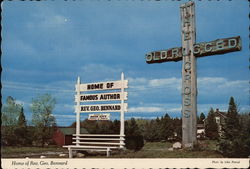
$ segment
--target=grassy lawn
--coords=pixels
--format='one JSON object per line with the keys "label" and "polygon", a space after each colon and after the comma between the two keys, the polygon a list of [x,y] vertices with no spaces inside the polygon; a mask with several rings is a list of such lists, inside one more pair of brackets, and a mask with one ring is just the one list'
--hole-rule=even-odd
{"label": "grassy lawn", "polygon": [[[204,141],[199,141],[199,148],[192,150],[177,150],[169,151],[168,149],[172,147],[172,143],[166,142],[149,142],[145,143],[144,147],[139,151],[135,152],[131,150],[127,150],[119,152],[112,152],[110,158],[222,158],[223,156],[216,151],[216,141],[206,140],[202,140]],[[68,149],[54,146],[44,147],[45,148],[39,147],[2,147],[1,153],[3,158],[23,158],[27,157],[34,158],[38,158],[42,155],[44,155],[48,158],[59,158],[59,154],[63,153],[68,155]],[[99,153],[91,153],[85,157],[89,158],[106,158],[105,152],[101,154]],[[67,156],[62,158],[67,158]]]}
{"label": "grassy lawn", "polygon": [[1,154],[3,158],[24,158],[28,156],[29,157],[39,157],[42,155],[48,154],[52,156],[55,154],[62,153],[68,153],[68,150],[65,148],[55,146],[41,147],[17,147],[9,146],[7,147],[1,147]]}
{"label": "grassy lawn", "polygon": [[216,151],[216,141],[205,140],[199,142],[200,144],[199,148],[196,149],[198,150],[178,150],[170,151],[167,149],[172,147],[172,143],[167,143],[169,142],[164,143],[160,142],[147,142],[141,150],[136,152],[129,150],[127,150],[119,154],[115,154],[110,158],[223,158],[223,156],[217,152]]}

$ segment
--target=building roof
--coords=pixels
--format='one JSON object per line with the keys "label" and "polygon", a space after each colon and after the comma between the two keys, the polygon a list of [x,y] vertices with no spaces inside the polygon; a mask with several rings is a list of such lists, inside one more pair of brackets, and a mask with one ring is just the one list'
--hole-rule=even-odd
{"label": "building roof", "polygon": [[225,118],[226,118],[227,115],[226,114],[228,113],[219,111],[218,107],[215,112],[215,116],[219,116]]}
{"label": "building roof", "polygon": [[[72,128],[62,127],[57,128],[65,135],[69,135],[76,134],[76,128]],[[81,134],[88,134],[88,132],[85,128],[81,128],[80,131]]]}

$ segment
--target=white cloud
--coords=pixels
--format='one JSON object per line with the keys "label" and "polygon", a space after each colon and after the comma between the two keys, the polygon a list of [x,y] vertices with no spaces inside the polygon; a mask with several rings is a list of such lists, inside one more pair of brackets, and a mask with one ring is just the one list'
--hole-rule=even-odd
{"label": "white cloud", "polygon": [[[203,77],[197,79],[197,85],[199,93],[199,95],[204,95],[218,97],[216,93],[220,93],[222,95],[226,95],[230,94],[232,96],[244,96],[246,91],[247,93],[249,90],[249,81],[247,80],[231,80],[221,77]],[[168,90],[168,94],[172,94],[176,96],[176,98],[179,94],[180,96],[182,79],[174,77],[169,77],[171,78],[156,79],[136,78],[129,78],[130,89],[132,92],[133,96],[139,96],[133,93],[135,93],[139,91],[143,91],[145,94],[148,93],[156,92],[156,89],[161,89],[161,93],[164,90]]]}
{"label": "white cloud", "polygon": [[134,89],[140,90],[159,89],[159,88],[166,89],[176,89],[180,91],[181,87],[181,80],[180,78],[172,77],[171,78],[155,79],[137,78],[128,78],[129,80],[129,84],[131,84],[131,88]]}
{"label": "white cloud", "polygon": [[219,77],[206,77],[202,78],[198,78],[198,89],[200,94],[204,94],[217,96],[217,93],[219,93],[222,95],[231,93],[232,96],[238,96],[242,95],[243,96],[249,89],[249,81],[247,80],[230,80],[225,78]]}

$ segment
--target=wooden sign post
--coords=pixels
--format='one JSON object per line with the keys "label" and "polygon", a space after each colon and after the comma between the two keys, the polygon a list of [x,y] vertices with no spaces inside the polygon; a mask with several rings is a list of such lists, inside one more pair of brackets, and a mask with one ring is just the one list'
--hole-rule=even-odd
{"label": "wooden sign post", "polygon": [[[121,80],[117,81],[100,82],[94,83],[90,83],[82,84],[81,85],[80,80],[79,76],[77,81],[76,88],[76,93],[75,97],[76,107],[75,111],[76,113],[76,145],[80,147],[80,136],[79,138],[80,132],[80,113],[90,113],[99,112],[103,113],[108,112],[120,112],[120,144],[121,142],[120,148],[124,148],[124,134],[125,136],[124,127],[124,112],[127,112],[128,103],[123,102],[127,100],[128,93],[123,89],[129,88],[128,87],[128,80],[124,80],[124,75],[122,72],[121,76]],[[89,119],[92,120],[97,118],[99,120],[107,120],[110,118],[109,115],[105,114],[100,114],[96,115],[92,114]],[[120,103],[104,104],[81,104],[79,103],[94,102],[106,102],[108,101],[120,101]],[[98,93],[85,94],[81,94],[81,92],[104,91],[108,91],[113,90],[120,90],[120,92]]]}
{"label": "wooden sign post", "polygon": [[199,43],[196,44],[196,38],[195,15],[195,7],[194,2],[190,1],[186,3],[181,5],[181,14],[182,30],[181,28],[182,36],[182,47],[167,49],[168,50],[154,51],[146,54],[146,62],[149,64],[154,63],[158,63],[183,60],[182,69],[182,141],[183,147],[187,148],[192,147],[197,143],[197,135],[196,137],[197,129],[197,86],[196,63],[196,57],[200,57],[227,53],[241,50],[241,40],[239,36],[230,38],[220,39],[215,40],[215,41]]}

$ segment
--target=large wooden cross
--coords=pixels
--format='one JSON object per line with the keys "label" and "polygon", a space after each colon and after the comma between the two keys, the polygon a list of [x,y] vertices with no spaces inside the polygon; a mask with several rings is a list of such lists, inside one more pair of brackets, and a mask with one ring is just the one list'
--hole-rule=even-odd
{"label": "large wooden cross", "polygon": [[197,129],[197,86],[196,63],[196,57],[200,57],[213,55],[218,54],[222,54],[241,50],[241,40],[239,36],[235,37],[214,40],[214,41],[200,43],[196,43],[195,13],[195,7],[194,2],[190,1],[186,3],[181,5],[180,10],[181,8],[182,36],[182,47],[173,48],[165,50],[158,51],[154,51],[146,54],[146,61],[148,64],[155,63],[159,63],[173,61],[178,61],[183,60],[182,71],[182,143],[184,148],[193,147],[197,142],[197,135],[196,137]]}

